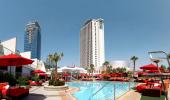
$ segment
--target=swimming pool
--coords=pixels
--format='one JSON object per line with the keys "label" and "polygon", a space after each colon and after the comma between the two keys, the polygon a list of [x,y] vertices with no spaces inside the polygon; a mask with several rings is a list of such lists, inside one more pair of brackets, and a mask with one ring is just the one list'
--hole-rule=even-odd
{"label": "swimming pool", "polygon": [[[79,82],[67,82],[66,84],[73,87],[77,87],[80,88],[80,91],[74,93],[74,96],[79,100],[114,100],[114,89],[115,91],[115,98],[116,98],[127,92],[130,88],[128,87],[134,87],[135,83],[124,82],[120,82],[104,81],[96,81],[92,82],[88,81],[83,81]],[[115,90],[114,88],[115,86]]]}

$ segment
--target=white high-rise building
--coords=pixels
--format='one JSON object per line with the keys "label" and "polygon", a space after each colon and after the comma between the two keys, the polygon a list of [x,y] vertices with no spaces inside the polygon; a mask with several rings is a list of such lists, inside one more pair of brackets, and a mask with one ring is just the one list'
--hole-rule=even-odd
{"label": "white high-rise building", "polygon": [[94,64],[95,68],[95,72],[99,72],[98,71],[104,62],[105,61],[105,57],[104,40],[104,20],[100,18],[98,19],[91,19],[86,21],[80,31],[80,65],[81,67],[85,67],[86,68],[90,66],[90,64]]}

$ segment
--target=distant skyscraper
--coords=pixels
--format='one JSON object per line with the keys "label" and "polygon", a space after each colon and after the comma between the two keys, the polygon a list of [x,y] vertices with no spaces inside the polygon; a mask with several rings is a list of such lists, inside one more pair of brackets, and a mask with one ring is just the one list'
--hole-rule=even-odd
{"label": "distant skyscraper", "polygon": [[89,64],[94,64],[95,68],[97,69],[101,67],[105,60],[105,56],[104,41],[104,20],[100,18],[101,19],[91,19],[85,22],[82,28],[81,27],[80,36],[80,66],[84,67],[88,67],[91,65]]}
{"label": "distant skyscraper", "polygon": [[25,32],[24,47],[24,51],[31,51],[31,58],[35,58],[40,59],[41,57],[41,30],[40,26],[37,21],[32,21],[34,22],[30,22],[26,25]]}

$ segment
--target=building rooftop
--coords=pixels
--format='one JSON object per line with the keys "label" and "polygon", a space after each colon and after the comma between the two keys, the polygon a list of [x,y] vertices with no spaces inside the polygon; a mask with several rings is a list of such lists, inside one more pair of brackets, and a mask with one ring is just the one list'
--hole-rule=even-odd
{"label": "building rooftop", "polygon": [[102,21],[103,23],[104,19],[100,18],[97,19],[89,19],[85,21],[82,28],[81,29],[89,23],[89,22],[94,21]]}

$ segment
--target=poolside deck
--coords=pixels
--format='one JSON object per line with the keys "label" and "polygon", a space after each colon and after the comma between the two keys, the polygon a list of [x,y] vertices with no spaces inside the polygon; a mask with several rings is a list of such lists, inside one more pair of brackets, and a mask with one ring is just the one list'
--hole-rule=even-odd
{"label": "poolside deck", "polygon": [[[158,97],[154,97],[140,96],[142,95],[134,90],[131,90],[124,95],[118,98],[117,100],[132,100],[133,97],[133,100],[166,100],[164,96]],[[168,90],[168,99],[170,99],[170,88]],[[168,86],[170,87],[170,85]]]}
{"label": "poolside deck", "polygon": [[137,92],[134,91],[136,90],[131,90],[124,95],[118,98],[117,100],[132,100],[133,97],[133,100],[140,100],[141,96],[141,94]]}
{"label": "poolside deck", "polygon": [[74,93],[76,91],[78,91],[78,88],[68,87],[70,88],[66,91],[48,91],[44,90],[44,87],[42,86],[34,86],[30,89],[30,93],[29,96],[28,96],[22,99],[25,100],[75,100],[77,99],[70,94]]}
{"label": "poolside deck", "polygon": [[[22,100],[75,100],[77,99],[73,96],[71,94],[77,91],[79,91],[79,89],[78,88],[68,87],[70,88],[66,91],[48,91],[44,90],[44,87],[42,86],[35,86],[31,88],[30,91],[30,95]],[[165,100],[165,97],[164,96],[158,97],[154,97],[140,96],[142,95],[134,90],[131,90],[125,94],[117,99],[118,100],[132,100],[133,97],[133,100]],[[168,90],[168,97],[170,100],[170,87]]]}

